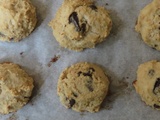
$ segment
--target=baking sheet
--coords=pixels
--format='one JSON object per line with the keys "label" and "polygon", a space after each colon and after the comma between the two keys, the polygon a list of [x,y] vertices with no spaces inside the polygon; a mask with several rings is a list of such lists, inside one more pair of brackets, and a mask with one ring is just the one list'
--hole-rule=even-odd
{"label": "baking sheet", "polygon": [[[160,52],[156,51],[144,44],[139,34],[135,32],[134,28],[136,20],[140,10],[152,0],[97,0],[97,4],[101,5],[109,9],[113,22],[113,28],[109,37],[101,44],[97,45],[95,49],[87,49],[82,52],[76,52],[61,48],[52,35],[52,29],[47,25],[54,16],[58,8],[62,4],[63,0],[31,0],[37,8],[38,24],[35,30],[29,37],[18,43],[8,43],[0,42],[0,62],[9,61],[19,64],[34,78],[35,86],[31,100],[27,105],[17,112],[6,115],[0,115],[0,120],[152,120],[158,120],[160,117],[159,111],[153,109],[145,105],[135,91],[131,83],[136,79],[136,72],[138,65],[144,62],[155,59],[160,60]],[[86,112],[82,113],[75,112],[62,106],[56,93],[57,80],[63,69],[73,64],[81,61],[85,61],[99,64],[105,69],[110,79],[111,83],[109,95],[103,103],[101,111],[97,113],[90,113]],[[54,59],[57,55],[59,57],[57,61]]]}

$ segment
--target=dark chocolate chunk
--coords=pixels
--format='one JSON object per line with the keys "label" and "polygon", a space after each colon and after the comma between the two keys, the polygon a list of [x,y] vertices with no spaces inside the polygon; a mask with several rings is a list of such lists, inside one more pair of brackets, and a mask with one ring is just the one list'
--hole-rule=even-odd
{"label": "dark chocolate chunk", "polygon": [[76,101],[74,99],[70,99],[72,100],[69,100],[70,108],[72,108]]}
{"label": "dark chocolate chunk", "polygon": [[85,33],[86,29],[86,24],[84,22],[81,26],[81,31],[80,31],[82,34]]}
{"label": "dark chocolate chunk", "polygon": [[10,38],[10,41],[14,41],[14,38]]}
{"label": "dark chocolate chunk", "polygon": [[79,96],[75,93],[72,93],[74,97],[78,97]]}
{"label": "dark chocolate chunk", "polygon": [[153,89],[153,92],[156,96],[157,92],[156,94],[156,89],[158,86],[160,90],[160,78],[157,78],[156,82]]}
{"label": "dark chocolate chunk", "polygon": [[159,46],[157,45],[156,43],[154,46],[155,48]]}
{"label": "dark chocolate chunk", "polygon": [[93,71],[94,72],[96,71],[92,68],[89,68],[89,71],[87,73],[83,73],[84,76],[88,76],[92,78]]}
{"label": "dark chocolate chunk", "polygon": [[76,28],[76,29],[79,33],[81,30],[79,23],[79,20],[76,12],[73,12],[69,17],[69,24],[72,23],[73,23]]}
{"label": "dark chocolate chunk", "polygon": [[89,7],[93,10],[97,10],[97,7],[94,5],[90,5]]}
{"label": "dark chocolate chunk", "polygon": [[87,76],[92,77],[92,72],[91,74],[89,70],[87,73],[83,73],[84,76]]}
{"label": "dark chocolate chunk", "polygon": [[154,104],[154,108],[159,109],[160,109],[160,106],[156,104]]}
{"label": "dark chocolate chunk", "polygon": [[152,68],[151,70],[149,70],[148,74],[149,76],[153,76],[155,72]]}
{"label": "dark chocolate chunk", "polygon": [[79,73],[78,71],[78,77],[82,74],[81,70]]}
{"label": "dark chocolate chunk", "polygon": [[94,68],[90,68],[89,67],[90,71],[95,72],[95,69]]}
{"label": "dark chocolate chunk", "polygon": [[94,92],[92,91],[94,90],[91,84],[86,84],[86,86],[90,92]]}
{"label": "dark chocolate chunk", "polygon": [[88,80],[87,81],[86,86],[90,92],[93,92],[94,88],[93,90],[92,82],[93,83],[92,79]]}

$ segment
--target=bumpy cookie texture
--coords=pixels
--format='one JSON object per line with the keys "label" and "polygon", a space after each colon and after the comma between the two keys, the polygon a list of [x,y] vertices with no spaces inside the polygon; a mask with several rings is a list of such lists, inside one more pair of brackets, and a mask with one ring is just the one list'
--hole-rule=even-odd
{"label": "bumpy cookie texture", "polygon": [[50,23],[49,25],[52,27],[54,36],[61,46],[69,49],[77,51],[81,51],[86,48],[94,48],[96,44],[102,42],[109,34],[112,27],[112,22],[109,15],[108,11],[104,8],[99,6],[95,6],[94,2],[91,0],[65,0],[63,4],[58,11],[55,17]]}
{"label": "bumpy cookie texture", "polygon": [[160,62],[158,62],[155,60],[151,61],[150,61],[146,63],[140,65],[137,72],[137,79],[133,84],[137,92],[141,97],[144,102],[148,105],[151,106],[156,109],[160,110]]}
{"label": "bumpy cookie texture", "polygon": [[17,42],[26,37],[32,32],[35,27],[36,23],[37,23],[36,12],[35,7],[31,4],[30,0],[0,0],[0,40],[3,41],[12,41]]}
{"label": "bumpy cookie texture", "polygon": [[24,106],[28,101],[30,96],[31,96],[32,90],[34,86],[33,85],[33,80],[32,78],[28,76],[28,74],[17,65],[12,63],[2,63],[4,64],[0,64],[0,113],[3,114],[7,114],[11,112],[15,112]]}
{"label": "bumpy cookie texture", "polygon": [[160,50],[160,0],[153,0],[153,2],[148,5],[141,11],[139,16],[138,19],[136,27],[135,26],[136,31],[140,33],[142,37],[142,38],[146,44],[158,50]]}
{"label": "bumpy cookie texture", "polygon": [[94,64],[88,63],[78,63],[76,64],[71,66],[63,71],[59,78],[57,90],[57,92],[60,98],[61,103],[67,108],[70,108],[76,111],[80,112],[87,111],[91,112],[95,112],[99,111],[100,107],[101,104],[106,96],[108,91],[109,81],[106,75],[100,67]]}

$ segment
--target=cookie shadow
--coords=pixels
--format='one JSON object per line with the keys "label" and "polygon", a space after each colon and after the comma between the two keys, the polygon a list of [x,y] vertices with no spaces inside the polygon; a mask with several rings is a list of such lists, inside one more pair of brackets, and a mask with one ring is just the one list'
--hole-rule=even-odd
{"label": "cookie shadow", "polygon": [[31,72],[35,71],[35,70],[27,68],[28,67],[22,66],[22,70],[23,68],[30,76],[31,78],[32,76],[33,80],[34,87],[32,91],[32,94],[28,103],[29,104],[33,105],[34,104],[34,100],[35,102],[38,96],[39,97],[41,95],[40,91],[43,84],[44,84],[44,80],[42,78],[41,74],[36,72],[34,73],[29,73],[29,71],[33,71]]}
{"label": "cookie shadow", "polygon": [[104,46],[108,45],[106,46],[111,46],[113,44],[118,40],[119,40],[118,37],[119,39],[119,35],[121,35],[121,32],[119,32],[123,29],[124,25],[123,21],[122,20],[118,15],[118,13],[114,10],[109,10],[110,16],[112,20],[112,28],[110,32],[110,35],[106,38],[102,44],[99,44],[99,47],[101,47],[101,45]]}
{"label": "cookie shadow", "polygon": [[31,0],[32,4],[36,7],[37,19],[37,23],[35,29],[35,30],[42,24],[46,17],[48,12],[49,12],[49,8],[50,8],[52,4],[52,2],[50,5],[48,0],[47,2],[39,1],[35,0],[37,1],[33,0]]}
{"label": "cookie shadow", "polygon": [[110,82],[108,94],[104,100],[101,106],[102,109],[108,110],[112,109],[116,99],[119,98],[124,97],[126,95],[130,94],[132,90],[130,89],[132,89],[130,85],[126,80],[128,78],[123,78],[125,77],[121,78],[121,79],[116,76],[115,75],[114,73],[108,70],[104,69],[107,74],[108,78]]}

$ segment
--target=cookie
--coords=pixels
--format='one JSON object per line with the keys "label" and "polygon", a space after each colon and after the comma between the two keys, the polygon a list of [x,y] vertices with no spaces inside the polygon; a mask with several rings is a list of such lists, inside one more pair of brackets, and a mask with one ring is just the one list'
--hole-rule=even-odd
{"label": "cookie", "polygon": [[36,13],[35,7],[31,4],[30,0],[0,0],[0,35],[0,40],[3,41],[12,41],[17,42],[26,37],[32,32],[35,27],[37,22]]}
{"label": "cookie", "polygon": [[23,70],[16,64],[10,63],[2,63],[4,64],[0,64],[0,113],[3,114],[7,114],[11,112],[15,112],[24,106],[28,101],[30,96],[31,96],[32,90],[34,86],[33,85],[33,79]]}
{"label": "cookie", "polygon": [[55,17],[49,24],[53,30],[53,35],[54,35],[56,39],[62,47],[70,49],[70,50],[81,51],[86,48],[94,48],[96,44],[102,42],[110,33],[110,31],[112,27],[112,22],[108,12],[104,7],[96,6],[92,0],[64,0],[64,2],[57,12]]}
{"label": "cookie", "polygon": [[160,110],[160,62],[159,62],[155,60],[151,61],[150,61],[140,65],[138,68],[137,75],[137,79],[133,84],[137,92],[141,97],[144,102],[148,105],[151,106],[156,109]]}
{"label": "cookie", "polygon": [[64,70],[61,74],[59,78],[58,83],[57,92],[61,102],[66,108],[70,108],[78,112],[88,111],[91,112],[95,112],[99,111],[101,103],[102,103],[107,94],[109,85],[109,81],[106,75],[102,69],[98,66],[95,64],[93,64],[84,62],[82,63],[78,63]]}
{"label": "cookie", "polygon": [[135,28],[137,32],[139,32],[141,34],[142,38],[146,44],[155,49],[160,50],[160,0],[153,0],[152,3],[151,3],[144,8],[140,13],[139,17],[138,18],[137,24]]}

